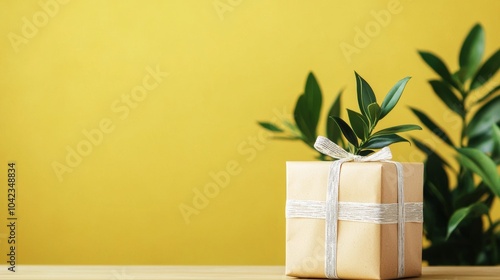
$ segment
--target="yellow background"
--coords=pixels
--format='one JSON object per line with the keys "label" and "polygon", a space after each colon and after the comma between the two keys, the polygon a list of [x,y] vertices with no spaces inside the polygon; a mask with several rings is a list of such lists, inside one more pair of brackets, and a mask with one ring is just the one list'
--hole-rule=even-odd
{"label": "yellow background", "polygon": [[[39,3],[53,3],[51,15],[43,19],[43,9],[37,1],[0,1],[0,92],[0,181],[6,182],[7,161],[16,161],[18,170],[18,261],[27,264],[284,264],[284,233],[285,160],[313,160],[316,154],[302,143],[270,140],[257,125],[255,121],[289,117],[309,71],[314,71],[324,93],[324,104],[329,105],[341,88],[345,88],[344,105],[356,110],[354,69],[372,85],[380,100],[396,81],[406,76],[412,76],[399,105],[380,125],[387,126],[402,123],[419,123],[406,106],[415,106],[429,113],[456,138],[458,130],[456,121],[432,93],[427,81],[436,75],[418,58],[417,49],[430,50],[438,54],[456,71],[459,46],[475,22],[481,22],[486,31],[486,56],[490,55],[500,44],[498,33],[500,1],[399,1],[401,10],[381,26],[372,14],[387,9],[389,1],[253,1],[248,0],[158,1],[69,1],[65,3],[43,0]],[[95,131],[103,120],[112,127],[82,160],[59,180],[53,168],[54,161],[65,165],[68,152],[87,140],[82,131]],[[128,96],[148,79],[148,69],[169,73],[126,115],[113,106],[124,106],[122,95]],[[355,46],[356,27],[362,30],[371,25],[372,35],[359,52],[346,57],[340,47],[342,42]],[[407,143],[393,146],[395,160],[420,162],[424,157]],[[211,172],[220,173],[233,171],[225,188],[214,188]],[[6,183],[0,185],[0,223],[6,222]],[[193,198],[200,204],[196,213],[184,219],[179,209],[181,205],[193,207]],[[450,154],[426,132],[411,134]],[[0,252],[6,251],[6,226],[0,226]],[[196,193],[208,186],[213,191],[210,198],[197,199]],[[31,29],[24,27],[27,21],[41,25]],[[15,34],[26,40],[12,45]],[[325,133],[322,123],[318,133]]]}

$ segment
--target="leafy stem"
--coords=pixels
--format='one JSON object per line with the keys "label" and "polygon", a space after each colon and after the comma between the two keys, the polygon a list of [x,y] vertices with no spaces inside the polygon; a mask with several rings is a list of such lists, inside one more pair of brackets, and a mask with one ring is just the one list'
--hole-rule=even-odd
{"label": "leafy stem", "polygon": [[410,142],[407,140],[396,133],[422,129],[419,125],[408,124],[391,127],[375,132],[374,131],[379,121],[389,114],[396,105],[400,98],[407,83],[411,77],[406,77],[397,82],[389,91],[380,105],[378,104],[374,92],[368,83],[359,74],[355,72],[358,103],[360,111],[360,113],[347,109],[349,124],[339,117],[332,117],[335,123],[340,129],[343,135],[350,144],[351,150],[355,155],[367,155],[373,152],[374,149],[379,149],[392,144],[400,142]]}
{"label": "leafy stem", "polygon": [[[456,173],[446,172],[452,169],[451,165],[439,155],[439,151],[425,145],[416,139],[412,139],[417,147],[426,154],[424,185],[424,217],[425,236],[430,242],[430,246],[424,249],[423,257],[431,265],[492,265],[499,264],[500,245],[497,238],[500,233],[497,228],[500,221],[492,222],[490,211],[495,197],[500,197],[500,177],[498,171],[500,160],[500,99],[500,85],[485,86],[500,68],[500,49],[495,51],[490,57],[483,61],[485,45],[485,32],[480,24],[476,24],[470,31],[462,45],[459,56],[459,69],[452,74],[445,63],[435,54],[425,51],[419,51],[421,58],[440,78],[428,81],[437,97],[459,118],[460,125],[458,143],[454,144],[446,131],[423,112],[415,108],[410,108],[419,120],[444,143],[456,151],[456,160],[460,170]],[[483,217],[486,217],[490,227],[483,227]],[[449,174],[456,174],[456,180],[449,179]],[[456,244],[466,244],[469,246],[456,246]],[[485,92],[481,97],[479,92]]]}
{"label": "leafy stem", "polygon": [[[309,147],[314,149],[314,145],[317,135],[317,128],[319,121],[319,117],[322,105],[323,95],[319,84],[314,74],[310,72],[307,77],[303,93],[298,97],[293,113],[293,121],[285,119],[279,119],[279,122],[275,121],[269,122],[257,122],[261,127],[271,132],[274,139],[287,140],[299,140],[303,142]],[[346,144],[342,138],[339,128],[335,124],[331,117],[340,117],[341,99],[342,91],[340,89],[328,112],[326,124],[326,135],[332,141],[342,147],[347,148]],[[329,157],[320,153],[315,157],[320,160],[329,160]]]}

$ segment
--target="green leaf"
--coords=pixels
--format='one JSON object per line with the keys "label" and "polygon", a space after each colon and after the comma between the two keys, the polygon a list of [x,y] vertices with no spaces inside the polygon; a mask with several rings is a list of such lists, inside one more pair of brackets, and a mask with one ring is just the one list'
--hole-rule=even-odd
{"label": "green leaf", "polygon": [[[491,208],[493,204],[493,201],[496,200],[497,197],[496,196],[494,193],[493,194],[491,190],[489,187],[489,192],[486,198],[483,202],[489,207]],[[480,182],[483,183],[485,182]]]}
{"label": "green leaf", "polygon": [[500,122],[500,95],[492,99],[479,109],[472,118],[469,123],[466,129],[466,132],[469,137],[473,137],[477,135],[486,134],[492,133],[490,130],[492,125]]}
{"label": "green leaf", "polygon": [[459,148],[457,151],[459,152],[458,159],[461,164],[465,167],[469,169],[478,175],[489,188],[500,198],[500,179],[495,163],[485,154],[479,150],[472,148]]}
{"label": "green leaf", "polygon": [[374,153],[374,150],[361,150],[360,152],[359,150],[359,155],[362,156],[366,156],[371,154]]}
{"label": "green leaf", "polygon": [[452,206],[451,198],[451,194],[449,186],[449,179],[444,167],[444,164],[440,157],[436,154],[431,154],[427,159],[425,163],[425,178],[427,182],[430,189],[443,206],[444,213],[448,216],[451,214],[451,204]]}
{"label": "green leaf", "polygon": [[411,124],[406,124],[404,125],[400,125],[391,127],[384,129],[381,130],[374,133],[373,136],[382,135],[392,134],[409,131],[414,130],[422,130],[422,128],[420,126]]}
{"label": "green leaf", "polygon": [[422,142],[417,139],[413,138],[410,138],[417,148],[427,155],[429,158],[431,155],[435,155],[443,164],[447,166],[451,169],[453,170],[453,169],[449,163],[440,156],[439,155],[438,153],[426,145]]}
{"label": "green leaf", "polygon": [[274,136],[271,138],[278,140],[303,140],[303,139],[297,136]]}
{"label": "green leaf", "polygon": [[456,88],[459,89],[459,88],[454,80],[451,75],[451,74],[446,65],[439,57],[429,52],[421,51],[419,51],[420,56],[444,81]]}
{"label": "green leaf", "polygon": [[357,137],[363,140],[363,142],[367,138],[369,133],[368,128],[368,119],[364,116],[356,112],[349,109],[347,109],[349,119],[351,126]]}
{"label": "green leaf", "polygon": [[456,112],[459,116],[463,116],[465,115],[465,111],[462,103],[455,94],[449,87],[447,84],[439,80],[432,80],[428,82],[431,84],[431,85],[434,91],[437,95],[452,111]]}
{"label": "green leaf", "polygon": [[306,101],[305,95],[303,94],[299,96],[296,104],[294,112],[294,119],[297,126],[301,133],[304,137],[304,142],[312,147],[314,143],[316,136],[315,127],[311,126],[310,117],[308,113],[308,107]]}
{"label": "green leaf", "polygon": [[363,144],[362,148],[367,149],[377,149],[385,147],[395,143],[402,142],[409,142],[408,140],[396,134],[390,134],[388,135],[372,136]]}
{"label": "green leaf", "polygon": [[[478,201],[486,194],[488,194],[490,190],[484,183],[481,183],[480,185],[471,192],[463,193],[459,194],[459,195],[455,200],[455,207],[460,208],[465,207]],[[473,180],[471,183],[474,184]]]}
{"label": "green leaf", "polygon": [[449,221],[448,225],[447,238],[454,232],[459,225],[471,219],[477,218],[483,215],[489,215],[489,208],[483,203],[479,202],[471,205],[469,207],[461,208],[454,212]]}
{"label": "green leaf", "polygon": [[360,76],[355,72],[356,81],[357,89],[357,95],[358,103],[360,110],[360,111],[364,116],[368,116],[368,106],[373,103],[376,103],[376,98],[372,89],[368,83]]}
{"label": "green leaf", "polygon": [[422,142],[415,138],[411,137],[412,142],[416,145],[416,147],[420,150],[425,154],[428,156],[432,155],[433,154],[438,154],[428,146],[426,145]]}
{"label": "green leaf", "polygon": [[395,106],[399,100],[407,83],[411,78],[412,77],[405,77],[396,83],[387,94],[384,99],[381,105],[381,110],[380,119],[381,119],[387,115]]}
{"label": "green leaf", "polygon": [[484,84],[492,77],[493,77],[500,67],[500,49],[499,49],[483,64],[477,72],[473,79],[471,83],[470,90],[473,90],[479,87]]}
{"label": "green leaf", "polygon": [[493,125],[492,128],[492,138],[493,146],[491,154],[492,159],[498,164],[500,161],[500,127],[497,125]]}
{"label": "green leaf", "polygon": [[489,130],[483,134],[479,134],[469,138],[467,147],[475,148],[482,151],[483,152],[489,154],[491,154],[494,148],[493,135],[492,136],[493,131]]}
{"label": "green leaf", "polygon": [[463,83],[472,76],[477,70],[481,62],[484,50],[484,46],[485,36],[483,28],[480,24],[476,24],[471,30],[467,36],[463,44],[460,52],[459,61],[460,68],[459,77]]}
{"label": "green leaf", "polygon": [[259,125],[264,128],[270,131],[275,132],[284,132],[284,130],[271,123],[267,122],[258,122]]}
{"label": "green leaf", "polygon": [[358,143],[358,139],[357,139],[355,134],[351,127],[344,121],[341,118],[337,117],[332,117],[332,118],[337,124],[341,130],[346,139],[353,145],[357,148],[359,144]]}
{"label": "green leaf", "polygon": [[341,97],[343,89],[338,93],[337,97],[332,104],[327,117],[326,128],[327,137],[332,141],[335,143],[344,145],[343,144],[343,143],[340,129],[333,119],[330,117],[340,117],[341,105]]}
{"label": "green leaf", "polygon": [[312,72],[308,76],[306,83],[305,90],[304,94],[300,95],[298,100],[294,112],[294,116],[297,126],[304,136],[307,144],[311,146],[313,145],[316,139],[316,130],[319,119],[319,116],[322,103],[322,96],[320,88]]}
{"label": "green leaf", "polygon": [[286,127],[294,134],[300,134],[300,130],[298,128],[296,124],[288,120],[283,120],[282,124]]}
{"label": "green leaf", "polygon": [[409,107],[412,111],[426,127],[430,130],[447,144],[452,147],[454,147],[454,146],[451,140],[448,136],[444,131],[443,129],[442,129],[424,113],[419,110],[415,108]]}
{"label": "green leaf", "polygon": [[[457,175],[457,184],[456,188],[453,189],[452,192],[455,198],[458,197],[458,196],[465,195],[472,193],[476,188],[476,185],[474,181],[474,173],[470,170],[465,168],[461,168],[461,172]],[[457,202],[455,199],[455,200],[455,207]],[[466,206],[468,205],[464,205],[464,207]]]}
{"label": "green leaf", "polygon": [[486,94],[474,103],[477,104],[481,103],[486,100],[490,97],[494,95],[499,89],[500,91],[500,85],[498,85],[492,89]]}
{"label": "green leaf", "polygon": [[377,124],[379,119],[380,119],[380,115],[381,109],[377,103],[373,103],[368,105],[368,117],[367,115],[370,124],[370,128],[373,129],[376,125]]}
{"label": "green leaf", "polygon": [[[444,214],[444,216],[449,216],[448,212],[449,210],[449,198],[445,198],[438,187],[433,183],[430,181],[426,181],[428,182],[425,182],[428,193],[432,194],[433,198],[438,201],[442,207],[441,211],[442,210]],[[451,194],[447,196],[451,198]],[[447,188],[446,184],[445,187]]]}
{"label": "green leaf", "polygon": [[445,240],[446,234],[446,225],[451,214],[447,213],[450,211],[444,206],[446,205],[442,202],[446,200],[442,196],[438,190],[430,181],[424,180],[424,207],[423,211],[425,224],[424,222],[425,236],[433,243],[439,243]]}
{"label": "green leaf", "polygon": [[312,120],[316,124],[318,123],[322,104],[322,95],[321,90],[317,81],[312,71],[308,76],[306,83],[305,90],[305,95],[307,99],[307,103],[309,107],[311,116],[312,116]]}

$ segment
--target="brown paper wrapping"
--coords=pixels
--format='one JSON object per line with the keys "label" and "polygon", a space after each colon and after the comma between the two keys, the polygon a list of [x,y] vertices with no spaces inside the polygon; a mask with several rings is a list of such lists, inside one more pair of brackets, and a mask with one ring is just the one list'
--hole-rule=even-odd
{"label": "brown paper wrapping", "polygon": [[[337,258],[337,271],[339,278],[348,279],[397,279],[397,224],[378,224],[362,222],[339,221],[338,227]],[[348,202],[377,203],[397,203],[397,174],[395,164],[384,162],[346,162],[341,166],[339,193],[339,201]],[[290,276],[310,278],[325,278],[324,266],[325,244],[325,220],[309,218],[292,218],[286,220],[286,275]],[[331,162],[287,162],[287,199],[300,200],[316,200],[325,201],[329,173]],[[419,276],[421,272],[422,234],[422,223],[405,223],[405,277]],[[423,163],[403,163],[404,175],[404,194],[405,202],[423,202]]]}

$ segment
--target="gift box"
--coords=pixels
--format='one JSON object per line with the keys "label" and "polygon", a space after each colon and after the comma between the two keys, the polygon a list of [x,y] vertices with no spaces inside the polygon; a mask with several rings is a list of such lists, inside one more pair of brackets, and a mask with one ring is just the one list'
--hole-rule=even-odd
{"label": "gift box", "polygon": [[[385,161],[365,162],[352,161],[348,162],[339,161],[334,168],[335,162],[286,162],[287,183],[286,236],[286,275],[307,278],[376,279],[391,279],[421,275],[422,251],[423,163],[398,163]],[[332,199],[331,186],[337,183],[337,195],[333,194],[334,205],[330,203]]]}

